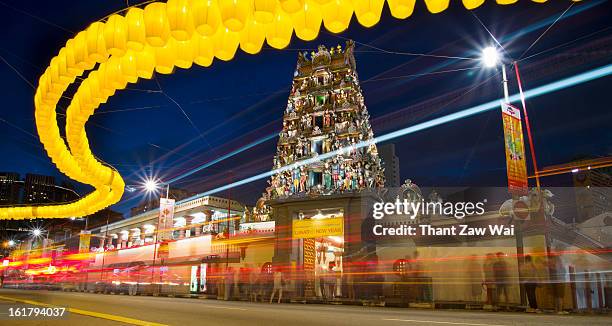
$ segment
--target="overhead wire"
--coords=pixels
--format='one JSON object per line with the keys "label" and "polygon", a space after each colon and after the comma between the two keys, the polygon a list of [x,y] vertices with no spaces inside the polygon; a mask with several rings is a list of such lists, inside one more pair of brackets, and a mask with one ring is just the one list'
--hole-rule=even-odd
{"label": "overhead wire", "polygon": [[416,53],[410,52],[392,51],[384,49],[365,43],[360,42],[353,39],[350,39],[330,32],[324,31],[324,33],[346,40],[353,40],[357,44],[388,54],[408,56],[426,57],[444,59],[472,60],[478,60],[474,58],[456,56],[438,55],[434,54]]}
{"label": "overhead wire", "polygon": [[526,53],[534,46],[535,46],[540,39],[562,18],[573,6],[576,2],[571,2],[567,9],[560,14],[539,37],[524,51],[518,59],[519,60],[521,60]]}

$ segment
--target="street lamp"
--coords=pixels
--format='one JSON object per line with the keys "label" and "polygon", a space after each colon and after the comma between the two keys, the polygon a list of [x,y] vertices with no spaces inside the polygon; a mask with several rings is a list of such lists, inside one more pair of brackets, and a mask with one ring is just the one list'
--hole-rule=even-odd
{"label": "street lamp", "polygon": [[[155,229],[154,239],[153,256],[153,262],[151,268],[151,284],[154,284],[154,277],[155,267],[158,250],[159,234],[160,224],[158,218],[157,226]],[[146,192],[150,194],[153,193],[157,193],[157,192],[162,184],[157,180],[153,178],[145,179],[143,186]],[[166,199],[169,199],[169,183],[165,183],[166,187]],[[161,204],[161,197],[160,202]],[[163,265],[163,258],[162,263]],[[161,275],[160,278],[161,281]]]}
{"label": "street lamp", "polygon": [[[481,60],[484,66],[488,68],[495,68],[498,64],[501,66],[502,74],[504,97],[504,105],[510,105],[507,74],[503,60],[496,47],[490,46],[482,50]],[[521,269],[524,263],[523,259],[524,251],[524,246],[522,230],[522,221],[515,219],[518,225],[517,226],[515,235],[517,258],[520,297],[521,305],[526,305],[526,297],[525,288],[523,282]],[[537,177],[537,165],[535,165],[535,158],[529,125],[527,119],[527,124],[528,134],[531,146],[532,154],[534,161],[535,173]],[[525,114],[525,118],[528,119],[525,107],[519,75],[516,73],[521,94],[521,98],[523,105],[523,110]],[[513,195],[512,199],[513,203],[518,200],[517,195]],[[515,68],[518,69],[516,61],[514,63]],[[539,190],[539,180],[537,183]]]}
{"label": "street lamp", "polygon": [[[540,188],[540,183],[534,144],[528,115],[525,102],[525,98],[522,87],[522,83],[518,68],[518,64],[515,60],[512,64],[515,70],[520,96],[520,98],[525,118],[525,125],[527,130],[527,134],[530,146],[530,150],[536,183],[536,187],[539,192]],[[509,104],[508,80],[507,78],[505,66],[503,59],[496,47],[492,46],[488,46],[483,49],[481,55],[481,60],[484,66],[488,68],[493,68],[499,63],[502,69],[502,73],[505,104]]]}
{"label": "street lamp", "polygon": [[30,230],[31,235],[36,238],[41,236],[43,232],[42,230],[38,228],[33,228],[35,229]]}
{"label": "street lamp", "polygon": [[[158,180],[154,179],[150,178],[152,179],[146,179],[143,184],[143,186],[144,190],[148,193],[156,193],[159,189],[164,184],[159,182]],[[165,183],[166,189],[166,198],[169,198],[169,183]]]}
{"label": "street lamp", "polygon": [[8,242],[8,246],[11,247],[15,245],[15,241],[13,240],[9,240]]}
{"label": "street lamp", "polygon": [[483,49],[481,59],[482,61],[485,66],[490,68],[495,67],[500,59],[500,57],[499,53],[495,47],[491,46],[490,46]]}
{"label": "street lamp", "polygon": [[504,99],[506,104],[509,104],[509,100],[508,81],[506,72],[505,65],[499,52],[495,46],[489,46],[482,49],[481,60],[484,66],[488,68],[493,68],[500,64],[502,69],[502,73],[504,94]]}
{"label": "street lamp", "polygon": [[150,193],[155,192],[158,190],[159,185],[157,181],[153,179],[148,179],[144,182],[143,186],[146,192]]}

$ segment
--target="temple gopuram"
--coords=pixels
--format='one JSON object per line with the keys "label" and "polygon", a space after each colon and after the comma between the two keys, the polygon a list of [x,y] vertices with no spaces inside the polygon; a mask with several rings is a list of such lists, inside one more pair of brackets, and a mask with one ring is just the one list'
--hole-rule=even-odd
{"label": "temple gopuram", "polygon": [[[273,163],[273,173],[266,190],[254,209],[254,221],[273,221],[275,225],[275,243],[272,264],[289,275],[302,275],[287,289],[294,298],[331,298],[349,294],[341,286],[332,291],[322,285],[324,279],[335,278],[348,272],[368,274],[376,264],[377,258],[374,240],[368,235],[369,209],[373,201],[379,200],[378,191],[383,188],[385,181],[383,164],[373,140],[374,135],[369,121],[370,117],[359,85],[354,56],[354,42],[349,40],[344,48],[340,46],[327,48],[321,44],[316,51],[299,53],[291,90],[284,113],[283,122]],[[354,282],[362,281],[360,276],[356,276]]]}
{"label": "temple gopuram", "polygon": [[[280,134],[276,154],[274,158],[274,170],[294,164],[295,167],[273,175],[264,196],[267,199],[278,199],[309,195],[311,196],[353,192],[384,186],[384,170],[375,144],[359,148],[350,147],[374,138],[369,120],[369,116],[359,84],[353,53],[354,42],[348,41],[344,50],[339,46],[329,49],[320,44],[317,52],[299,54],[297,66],[283,121],[283,128]],[[351,148],[326,159],[316,160],[317,156],[344,148]],[[314,158],[313,162],[302,166],[293,163]]]}

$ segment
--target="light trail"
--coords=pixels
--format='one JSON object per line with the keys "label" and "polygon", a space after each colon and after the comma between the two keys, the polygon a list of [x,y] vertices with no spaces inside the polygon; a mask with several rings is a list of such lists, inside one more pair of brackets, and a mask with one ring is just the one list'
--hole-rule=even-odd
{"label": "light trail", "polygon": [[238,154],[256,146],[277,137],[277,133],[269,135],[243,146],[233,151],[219,157],[215,159],[189,171],[164,182],[164,185],[173,183],[177,181],[190,176],[200,171],[216,164],[224,160],[232,157]]}
{"label": "light trail", "polygon": [[[430,128],[452,122],[495,109],[500,107],[502,99],[497,99],[451,114],[401,129],[349,147],[346,147],[276,169],[256,175],[192,196],[181,201],[179,203],[210,195],[269,177],[275,174],[292,170],[299,167],[312,164],[357,149],[371,145],[387,141]],[[608,76],[612,74],[612,63],[583,73],[541,86],[535,88],[524,93],[526,99],[534,98],[578,85],[597,79]],[[519,94],[515,94],[510,97],[510,102],[520,100]]]}

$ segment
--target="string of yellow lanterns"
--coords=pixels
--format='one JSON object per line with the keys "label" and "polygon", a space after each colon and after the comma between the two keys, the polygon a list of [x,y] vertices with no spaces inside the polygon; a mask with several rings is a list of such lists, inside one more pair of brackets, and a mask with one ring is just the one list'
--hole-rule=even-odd
{"label": "string of yellow lanterns", "polygon": [[[77,217],[92,214],[119,201],[126,185],[117,171],[97,159],[91,151],[85,128],[86,122],[96,109],[117,91],[125,88],[128,83],[136,83],[139,78],[150,79],[154,73],[169,74],[177,68],[189,69],[193,63],[206,67],[210,66],[215,58],[226,61],[232,60],[239,46],[246,53],[257,54],[265,42],[273,48],[282,49],[288,45],[294,32],[301,40],[314,40],[319,33],[321,22],[329,32],[340,33],[349,26],[353,13],[361,26],[370,27],[379,22],[384,5],[384,0],[170,0],[166,3],[160,2],[150,3],[143,8],[131,7],[125,15],[113,14],[103,22],[96,22],[66,42],[40,78],[34,98],[36,125],[40,139],[49,156],[61,172],[79,182],[93,186],[95,190],[77,201],[55,205],[0,207],[0,219],[49,218]],[[93,69],[77,88],[66,111],[66,141],[62,138],[57,121],[56,109],[59,99],[76,78]],[[391,15],[400,19],[408,18],[413,12],[416,0],[387,0]],[[423,0],[430,13],[439,13],[448,8],[450,0]],[[461,0],[465,8],[473,9],[482,5],[485,0]],[[518,0],[495,0],[499,4],[512,4]],[[547,0],[531,0],[535,2],[544,2]]]}

